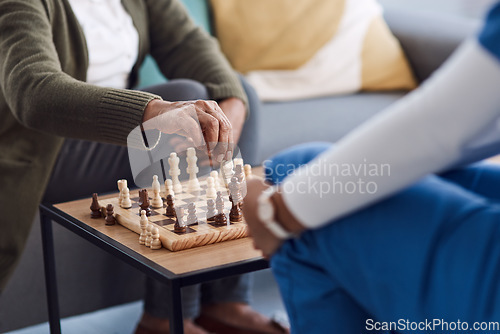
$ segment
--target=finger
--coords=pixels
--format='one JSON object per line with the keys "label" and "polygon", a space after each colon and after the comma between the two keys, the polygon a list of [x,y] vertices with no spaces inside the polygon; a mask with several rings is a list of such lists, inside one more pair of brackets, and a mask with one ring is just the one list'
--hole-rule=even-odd
{"label": "finger", "polygon": [[207,149],[208,153],[212,152],[213,147],[215,147],[214,143],[217,143],[219,137],[220,127],[219,120],[211,115],[211,114],[206,112],[205,110],[200,108],[197,113],[205,141],[207,144]]}
{"label": "finger", "polygon": [[181,129],[180,134],[188,138],[191,138],[195,146],[200,146],[204,145],[204,142],[202,130],[198,121],[189,115],[183,115],[179,121]]}
{"label": "finger", "polygon": [[[220,162],[224,159],[228,160],[232,158],[232,143],[233,141],[232,126],[228,119],[216,102],[212,101],[201,101],[205,104],[206,112],[218,120],[219,124],[219,135],[217,140],[217,144],[215,152],[216,161]],[[228,155],[228,151],[231,152]]]}

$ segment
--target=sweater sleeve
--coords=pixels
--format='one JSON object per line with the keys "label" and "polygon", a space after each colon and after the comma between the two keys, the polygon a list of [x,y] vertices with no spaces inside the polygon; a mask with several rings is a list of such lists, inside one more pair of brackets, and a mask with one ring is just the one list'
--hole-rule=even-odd
{"label": "sweater sleeve", "polygon": [[141,123],[143,112],[150,100],[158,97],[152,94],[128,90],[103,88],[94,86],[78,80],[63,72],[58,51],[55,46],[53,32],[65,27],[57,27],[52,29],[47,9],[41,1],[19,1],[8,0],[0,2],[0,86],[8,107],[20,123],[29,128],[59,136],[106,142],[125,145],[129,133]]}
{"label": "sweater sleeve", "polygon": [[386,197],[402,189],[427,174],[441,171],[463,158],[464,152],[475,141],[480,142],[483,135],[494,135],[489,140],[499,142],[500,95],[497,90],[500,85],[500,64],[497,58],[480,45],[476,40],[471,40],[461,47],[445,65],[419,88],[373,119],[351,133],[330,150],[298,170],[282,184],[285,204],[306,227],[316,228]]}
{"label": "sweater sleeve", "polygon": [[222,53],[216,40],[210,36],[194,23],[181,3],[177,0],[146,0],[149,17],[149,32],[151,44],[151,53],[157,62],[164,75],[168,78],[188,78],[196,80],[204,84],[207,88],[212,99],[219,100],[231,97],[240,98],[247,105],[247,98],[239,79]]}

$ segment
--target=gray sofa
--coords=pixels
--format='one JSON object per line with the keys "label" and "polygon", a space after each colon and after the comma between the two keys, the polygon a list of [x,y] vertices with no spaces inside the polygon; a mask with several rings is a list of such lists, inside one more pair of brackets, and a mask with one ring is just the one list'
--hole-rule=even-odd
{"label": "gray sofa", "polygon": [[[257,164],[268,156],[294,144],[310,141],[336,141],[352,129],[403,96],[404,92],[362,93],[346,96],[320,98],[287,103],[270,103],[262,104],[260,111],[254,114],[246,126],[242,146],[247,161]],[[61,311],[63,317],[79,314],[139,299],[143,295],[144,279],[143,275],[59,226],[54,227]],[[477,21],[438,15],[411,13],[399,11],[386,13],[386,18],[392,30],[401,43],[419,80],[424,80],[431,75],[464,39],[475,31],[479,25]],[[42,322],[47,321],[40,231],[38,218],[34,223],[26,249],[14,275],[0,299],[0,333]],[[108,153],[109,146],[80,142],[70,142],[60,154],[64,155],[69,150],[93,150],[89,153],[99,156]],[[62,195],[53,184],[47,191],[47,199],[54,201],[67,200],[89,195],[92,190],[79,187],[70,195]],[[100,184],[100,191],[115,190],[116,182],[122,175],[117,175]],[[53,176],[53,183],[60,172],[78,170],[78,161],[71,165],[57,166]],[[127,166],[127,154],[117,153],[113,160]],[[90,173],[104,173],[106,165],[89,166]],[[130,173],[125,166],[122,174]]]}

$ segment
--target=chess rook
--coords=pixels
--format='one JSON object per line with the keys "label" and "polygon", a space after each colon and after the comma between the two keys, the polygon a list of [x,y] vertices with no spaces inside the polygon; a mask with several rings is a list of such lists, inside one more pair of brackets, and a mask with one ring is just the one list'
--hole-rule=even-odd
{"label": "chess rook", "polygon": [[149,198],[148,194],[147,189],[143,189],[139,190],[139,205],[140,207],[139,214],[141,210],[145,210],[148,217],[151,215],[151,211]]}
{"label": "chess rook", "polygon": [[168,162],[170,167],[169,171],[169,175],[171,176],[173,184],[173,190],[177,193],[181,193],[182,191],[182,186],[179,180],[179,176],[181,172],[180,168],[179,167],[180,160],[176,153],[172,152],[169,157]]}
{"label": "chess rook", "polygon": [[186,171],[189,175],[188,187],[187,192],[190,193],[200,191],[201,189],[199,181],[197,177],[197,173],[199,172],[199,167],[198,169],[197,163],[198,157],[197,159],[195,148],[191,147],[187,149],[187,155],[186,159],[188,166],[186,170]]}

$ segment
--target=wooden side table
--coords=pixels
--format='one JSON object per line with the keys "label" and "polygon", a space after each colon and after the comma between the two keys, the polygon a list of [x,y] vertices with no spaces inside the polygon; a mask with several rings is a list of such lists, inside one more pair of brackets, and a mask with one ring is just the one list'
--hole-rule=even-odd
{"label": "wooden side table", "polygon": [[[89,207],[91,202],[89,198],[80,200],[53,205],[44,204],[40,205],[40,212],[45,272],[50,329],[52,334],[61,332],[54,246],[52,230],[52,221],[57,223],[88,241],[141,271],[150,277],[164,283],[169,290],[169,314],[171,333],[179,334],[183,333],[183,327],[181,301],[181,291],[182,287],[268,268],[268,262],[262,258],[261,253],[253,248],[251,239],[246,238],[218,243],[176,252],[172,252],[164,248],[155,251],[139,244],[137,234],[119,225],[106,226],[101,219],[91,219]],[[99,197],[103,200],[118,194]]]}

